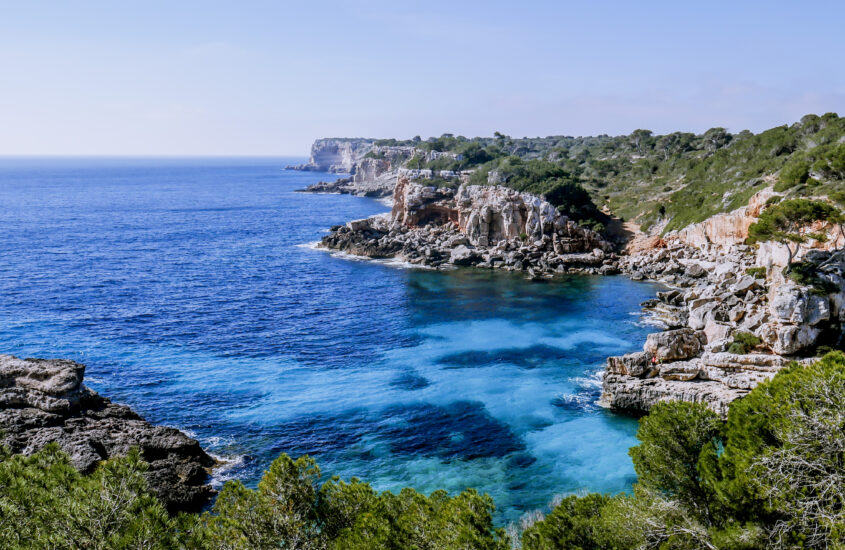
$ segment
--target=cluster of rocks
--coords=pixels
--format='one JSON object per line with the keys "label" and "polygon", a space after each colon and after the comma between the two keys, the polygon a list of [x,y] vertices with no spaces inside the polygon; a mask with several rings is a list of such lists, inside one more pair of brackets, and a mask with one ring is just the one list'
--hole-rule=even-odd
{"label": "cluster of rocks", "polygon": [[462,184],[456,189],[431,187],[401,176],[394,191],[393,209],[390,214],[350,222],[343,226],[335,226],[323,240],[320,246],[370,258],[399,258],[414,264],[436,267],[447,266],[468,266],[526,271],[532,278],[551,277],[555,273],[572,271],[606,273],[618,270],[610,245],[597,233],[578,225],[559,213],[552,205],[539,197],[498,186],[477,186]]}
{"label": "cluster of rocks", "polygon": [[385,178],[381,178],[371,181],[355,181],[355,177],[348,177],[340,178],[332,182],[320,182],[310,185],[298,191],[302,192],[315,193],[345,194],[363,197],[381,198],[390,196],[395,185],[396,178],[394,173],[388,172]]}
{"label": "cluster of rocks", "polygon": [[[621,258],[619,268],[636,279],[654,279],[675,287],[643,305],[670,330],[649,335],[642,352],[609,358],[603,380],[602,404],[617,409],[646,411],[658,401],[679,400],[705,403],[721,414],[726,414],[729,403],[747,393],[793,360],[806,362],[820,344],[841,345],[845,315],[845,251],[812,251],[804,259],[818,266],[818,277],[828,282],[821,287],[835,290],[831,292],[800,285],[785,277],[778,266],[759,266],[761,259],[752,247],[741,245],[726,247],[693,247],[676,240],[653,250]],[[761,342],[748,353],[728,352],[738,333],[754,335]]]}
{"label": "cluster of rocks", "polygon": [[207,483],[209,469],[216,461],[203,451],[198,442],[177,429],[151,425],[128,407],[113,403],[83,385],[85,365],[66,360],[20,359],[10,355],[0,355],[0,441],[14,453],[30,454],[55,441],[70,456],[73,466],[85,473],[92,472],[101,461],[114,457],[125,456],[133,446],[139,448],[142,458],[150,464],[146,475],[150,488],[170,511],[200,511],[215,493]]}

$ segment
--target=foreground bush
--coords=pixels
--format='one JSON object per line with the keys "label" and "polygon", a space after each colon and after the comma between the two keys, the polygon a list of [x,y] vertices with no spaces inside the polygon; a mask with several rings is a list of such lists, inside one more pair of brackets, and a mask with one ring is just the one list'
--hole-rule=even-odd
{"label": "foreground bush", "polygon": [[295,461],[282,454],[265,474],[256,490],[247,489],[239,482],[228,482],[217,499],[213,512],[204,517],[208,529],[205,543],[213,548],[249,549],[260,548],[313,549],[480,549],[491,550],[508,548],[503,531],[494,529],[492,520],[493,504],[491,497],[469,490],[450,498],[445,491],[436,491],[427,497],[411,489],[404,489],[397,495],[387,492],[378,494],[367,484],[356,479],[346,482],[335,478],[318,487],[319,469],[311,458],[304,457]]}
{"label": "foreground bush", "polygon": [[[637,445],[630,452],[639,479],[632,494],[571,496],[562,500],[548,516],[525,529],[520,541],[524,550],[618,550],[651,549],[668,550],[840,549],[845,548],[845,354],[834,351],[810,367],[792,365],[731,406],[726,424],[702,404],[661,403],[641,420]],[[320,485],[320,472],[313,459],[281,456],[267,470],[256,490],[237,482],[226,483],[210,513],[170,517],[148,490],[143,476],[146,466],[135,451],[125,458],[106,461],[91,475],[81,476],[54,444],[29,457],[0,452],[0,540],[4,549],[139,549],[170,548],[344,550],[384,549],[493,550],[510,548],[511,542],[492,522],[494,507],[491,498],[469,489],[452,498],[440,490],[426,496],[408,488],[397,494],[375,492],[366,482],[334,478]]]}
{"label": "foreground bush", "polygon": [[701,404],[661,403],[642,419],[637,436],[641,443],[630,451],[638,477],[633,495],[569,497],[546,518],[525,531],[523,539],[526,550],[566,549],[738,549],[845,548],[845,354],[834,351],[810,367],[793,365],[731,405],[726,425]]}
{"label": "foreground bush", "polygon": [[0,540],[4,549],[123,549],[169,548],[187,545],[197,525],[197,516],[169,517],[164,508],[148,490],[143,476],[146,466],[137,452],[132,452],[128,457],[106,461],[91,476],[83,476],[72,466],[67,455],[52,443],[32,456],[2,454],[0,462]]}
{"label": "foreground bush", "polygon": [[65,453],[52,444],[31,456],[0,454],[0,539],[3,549],[165,549],[169,548],[250,549],[468,549],[498,550],[510,547],[503,531],[494,528],[492,518],[494,507],[491,497],[468,490],[453,498],[438,490],[428,497],[408,488],[397,494],[374,492],[369,485],[354,479],[347,483],[335,478],[319,486],[319,467],[307,456],[294,461],[285,454],[274,461],[254,491],[237,482],[226,483],[210,513],[170,518],[164,508],[148,490],[143,476],[146,466],[135,451],[126,458],[105,461],[92,475],[84,476],[74,469]]}

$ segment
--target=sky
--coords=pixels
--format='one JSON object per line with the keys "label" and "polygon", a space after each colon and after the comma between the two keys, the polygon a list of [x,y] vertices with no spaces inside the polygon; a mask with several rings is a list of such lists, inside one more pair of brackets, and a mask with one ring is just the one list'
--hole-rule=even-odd
{"label": "sky", "polygon": [[0,155],[306,155],[313,140],[322,137],[425,137],[451,133],[471,136],[501,133],[512,136],[626,134],[641,127],[657,132],[702,131],[715,126],[756,131],[799,120],[806,113],[845,112],[845,31],[845,2],[595,1],[308,1],[40,1],[0,0]]}

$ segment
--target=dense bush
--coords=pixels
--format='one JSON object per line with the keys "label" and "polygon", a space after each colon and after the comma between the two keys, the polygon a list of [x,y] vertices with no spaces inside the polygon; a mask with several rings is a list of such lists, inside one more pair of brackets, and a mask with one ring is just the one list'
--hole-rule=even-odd
{"label": "dense bush", "polygon": [[346,482],[333,478],[320,486],[320,470],[308,456],[294,460],[283,454],[271,464],[256,489],[249,489],[239,482],[227,482],[210,513],[169,517],[161,504],[148,492],[143,473],[147,467],[133,451],[128,458],[106,461],[90,476],[79,475],[66,455],[53,444],[29,457],[0,455],[0,538],[4,549],[81,549],[166,548],[231,549],[367,550],[375,548],[393,550],[415,548],[499,550],[510,547],[503,530],[493,528],[493,501],[471,489],[451,498],[444,490],[426,496],[407,488],[397,494],[376,492],[367,484],[356,479]]}
{"label": "dense bush", "polygon": [[749,332],[740,331],[735,334],[733,341],[729,347],[727,352],[738,354],[745,354],[757,347],[762,342],[760,338]]}
{"label": "dense bush", "polygon": [[657,405],[643,419],[637,436],[641,443],[630,450],[639,479],[632,495],[570,497],[545,518],[524,532],[523,539],[528,549],[590,548],[619,550],[649,548],[664,550],[707,549],[711,550],[819,548],[845,548],[845,358],[845,354],[833,351],[812,366],[805,367],[794,364],[731,405],[726,425],[701,404],[667,403]]}
{"label": "dense bush", "polygon": [[0,539],[5,549],[69,549],[166,548],[193,545],[193,538],[199,527],[197,516],[170,518],[164,508],[148,490],[143,473],[147,467],[137,452],[131,452],[128,457],[106,461],[90,476],[82,476],[71,464],[68,456],[52,443],[32,456],[0,454]]}

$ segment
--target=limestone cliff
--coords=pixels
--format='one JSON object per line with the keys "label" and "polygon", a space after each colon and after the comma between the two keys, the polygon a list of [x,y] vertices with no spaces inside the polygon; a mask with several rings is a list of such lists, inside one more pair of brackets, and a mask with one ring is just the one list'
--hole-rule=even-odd
{"label": "limestone cliff", "polygon": [[[675,288],[658,294],[658,299],[646,304],[670,330],[650,335],[642,352],[609,358],[603,380],[602,403],[611,408],[646,411],[657,402],[667,400],[703,402],[724,415],[730,402],[746,394],[759,383],[772,377],[790,361],[809,362],[819,346],[842,347],[845,336],[845,250],[830,251],[812,250],[805,255],[805,260],[815,265],[820,284],[814,287],[803,286],[783,276],[781,269],[755,270],[760,254],[755,248],[743,245],[697,248],[670,239],[659,248],[623,258],[621,268],[636,278],[650,278],[670,284]],[[734,350],[731,345],[741,333],[752,335],[758,339],[756,344]]]}
{"label": "limestone cliff", "polygon": [[[701,222],[689,225],[683,229],[667,233],[662,239],[668,241],[675,241],[697,248],[728,249],[732,246],[743,244],[748,237],[749,228],[757,219],[770,198],[783,196],[770,187],[760,191],[750,198],[748,205],[727,213],[715,215]],[[788,257],[786,246],[776,243],[761,243],[758,265],[765,267],[785,267]],[[833,251],[845,246],[845,240],[836,228],[827,226],[820,226],[813,229],[826,234],[827,239],[823,242],[810,241],[795,259],[797,261],[803,253],[812,249]]]}
{"label": "limestone cliff", "polygon": [[372,149],[374,140],[362,138],[324,138],[317,140],[312,144],[309,162],[305,164],[288,166],[287,168],[296,170],[330,172],[335,173],[351,173],[356,162],[362,158]]}
{"label": "limestone cliff", "polygon": [[371,197],[391,197],[400,176],[418,180],[437,178],[448,179],[465,178],[470,172],[459,173],[445,170],[438,170],[407,168],[402,166],[412,157],[416,157],[425,162],[446,158],[460,160],[462,155],[450,152],[428,151],[405,145],[396,146],[384,145],[376,145],[373,140],[318,140],[312,147],[311,161],[307,164],[287,167],[289,169],[323,171],[352,174],[351,176],[338,179],[332,182],[321,182],[309,186],[301,191],[310,192],[348,194]]}

